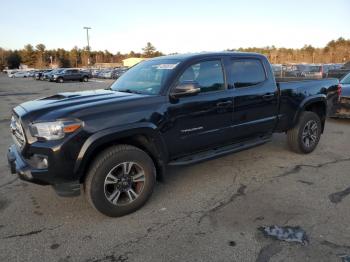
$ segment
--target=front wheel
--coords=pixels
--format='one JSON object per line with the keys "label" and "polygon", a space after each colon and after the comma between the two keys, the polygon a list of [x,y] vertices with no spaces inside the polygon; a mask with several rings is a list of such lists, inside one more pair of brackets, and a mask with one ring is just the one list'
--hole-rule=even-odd
{"label": "front wheel", "polygon": [[322,127],[320,118],[315,112],[306,111],[301,114],[298,123],[293,129],[287,131],[287,137],[288,143],[290,147],[294,152],[307,154],[312,152],[316,147],[320,139],[321,135]]}
{"label": "front wheel", "polygon": [[83,77],[83,82],[88,82],[88,77],[86,76]]}
{"label": "front wheel", "polygon": [[58,83],[63,83],[64,81],[65,80],[61,77],[60,76],[57,80]]}
{"label": "front wheel", "polygon": [[153,161],[144,151],[136,147],[128,145],[120,145],[110,148],[102,152],[94,161],[89,171],[84,184],[84,189],[87,199],[94,208],[106,215],[112,217],[119,217],[133,212],[143,206],[152,194],[155,183],[156,173]]}

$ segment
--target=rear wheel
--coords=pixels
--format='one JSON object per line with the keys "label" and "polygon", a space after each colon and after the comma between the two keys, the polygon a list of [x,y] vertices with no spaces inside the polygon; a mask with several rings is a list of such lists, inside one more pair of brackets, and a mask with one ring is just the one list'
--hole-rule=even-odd
{"label": "rear wheel", "polygon": [[89,171],[84,184],[84,188],[86,196],[91,205],[96,209],[107,216],[116,217],[125,215],[135,211],[144,205],[151,195],[155,184],[156,172],[152,159],[142,150],[133,146],[125,145],[118,145],[118,146],[107,149],[98,156],[93,163]]}
{"label": "rear wheel", "polygon": [[304,111],[300,117],[297,125],[292,129],[287,132],[287,137],[288,143],[291,149],[295,152],[300,153],[304,153],[304,154],[312,152],[316,147],[320,139],[322,127],[320,118],[316,113],[308,111]]}
{"label": "rear wheel", "polygon": [[83,77],[83,82],[88,82],[88,77],[86,76]]}
{"label": "rear wheel", "polygon": [[64,81],[65,80],[61,77],[60,76],[57,80],[58,83],[63,83]]}

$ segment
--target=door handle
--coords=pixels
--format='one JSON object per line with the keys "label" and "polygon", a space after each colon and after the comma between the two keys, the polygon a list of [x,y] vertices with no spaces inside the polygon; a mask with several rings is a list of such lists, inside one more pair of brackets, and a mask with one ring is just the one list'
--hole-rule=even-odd
{"label": "door handle", "polygon": [[215,105],[218,107],[227,107],[232,105],[234,103],[231,101],[226,101],[222,102],[219,102]]}
{"label": "door handle", "polygon": [[268,100],[272,99],[275,95],[274,93],[269,93],[264,95],[263,94],[263,99]]}

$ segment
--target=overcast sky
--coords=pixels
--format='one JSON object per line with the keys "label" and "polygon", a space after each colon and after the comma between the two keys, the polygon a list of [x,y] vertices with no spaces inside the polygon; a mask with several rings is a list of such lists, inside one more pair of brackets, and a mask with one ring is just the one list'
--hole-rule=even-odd
{"label": "overcast sky", "polygon": [[0,46],[9,49],[18,49],[29,43],[33,45],[40,43],[45,44],[47,48],[60,48],[70,49],[76,46],[81,47],[86,46],[86,34],[82,27],[87,26],[92,27],[90,34],[90,44],[93,50],[108,50],[114,53],[118,51],[124,52],[135,51],[140,52],[147,42],[151,42],[157,49],[166,53],[180,52],[217,51],[231,48],[274,45],[278,47],[288,47],[299,48],[306,44],[321,47],[331,40],[341,37],[350,38],[350,0],[296,0],[292,1],[262,0],[241,1],[219,0],[204,1],[190,0],[178,0],[174,1],[160,0],[135,1],[129,0],[70,1],[66,0],[48,1],[26,1],[12,0],[2,1],[0,14]]}

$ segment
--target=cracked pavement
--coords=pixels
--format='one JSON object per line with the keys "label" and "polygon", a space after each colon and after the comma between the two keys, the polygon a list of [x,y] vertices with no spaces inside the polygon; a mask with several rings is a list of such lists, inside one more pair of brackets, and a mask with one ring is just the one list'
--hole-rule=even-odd
{"label": "cracked pavement", "polygon": [[[0,75],[0,129],[2,136],[0,148],[3,153],[0,159],[0,261],[208,261],[341,261],[341,254],[350,254],[349,206],[350,202],[350,120],[327,119],[325,132],[317,149],[309,155],[297,155],[287,148],[285,134],[276,134],[271,142],[259,147],[195,165],[184,167],[174,167],[168,170],[165,182],[157,184],[155,191],[149,202],[139,211],[121,218],[108,218],[96,212],[82,196],[74,198],[62,198],[57,196],[51,188],[24,183],[9,173],[6,160],[6,148],[11,142],[8,127],[11,107],[24,101],[62,91],[101,88],[108,87],[110,80],[103,83],[66,83],[61,85],[27,79],[10,79]],[[311,244],[304,246],[265,238],[256,228],[267,225],[300,226],[307,232]]]}

